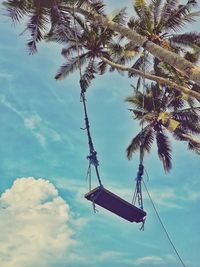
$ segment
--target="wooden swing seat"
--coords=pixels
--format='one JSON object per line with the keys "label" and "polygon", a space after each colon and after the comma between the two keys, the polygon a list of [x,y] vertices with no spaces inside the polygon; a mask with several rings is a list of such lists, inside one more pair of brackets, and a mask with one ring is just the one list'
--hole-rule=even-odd
{"label": "wooden swing seat", "polygon": [[144,217],[146,216],[146,212],[141,209],[140,209],[114,194],[110,191],[106,189],[102,186],[98,186],[100,187],[97,187],[85,194],[85,198],[113,213],[123,218],[124,219],[129,221],[138,223],[143,221]]}

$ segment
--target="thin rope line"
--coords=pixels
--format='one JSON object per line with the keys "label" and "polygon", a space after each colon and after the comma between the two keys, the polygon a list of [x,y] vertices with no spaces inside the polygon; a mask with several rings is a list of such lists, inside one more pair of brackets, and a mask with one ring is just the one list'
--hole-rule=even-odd
{"label": "thin rope line", "polygon": [[137,197],[137,187],[135,185],[135,190],[132,198],[132,202],[130,202],[134,205],[135,205]]}
{"label": "thin rope line", "polygon": [[[142,79],[142,117],[141,128],[142,132],[141,136],[140,153],[140,164],[143,164],[144,152],[143,146],[144,144],[144,132],[143,134],[144,126],[143,116],[144,114],[144,95],[145,83],[146,81],[144,76]],[[144,48],[144,57],[143,59],[142,70],[145,75],[145,68],[146,52]]]}
{"label": "thin rope line", "polygon": [[[85,117],[85,124],[87,132],[88,139],[89,145],[90,154],[88,157],[88,158],[90,161],[89,165],[93,164],[95,166],[96,176],[101,187],[102,185],[102,184],[98,169],[98,164],[97,155],[96,157],[97,152],[95,151],[90,132],[90,128],[88,116],[87,112],[86,103],[85,93],[86,91],[81,88],[81,91],[80,98],[83,104]],[[76,46],[78,61],[78,65],[80,78],[80,82],[81,83],[82,76],[81,63],[80,59],[80,55],[79,42],[77,32],[77,26],[75,18],[75,4],[74,2],[73,9],[73,16],[74,22],[75,38]],[[89,182],[89,186],[91,189],[91,178],[90,176]],[[92,163],[92,159],[96,161],[95,162],[93,161]]]}
{"label": "thin rope line", "polygon": [[170,237],[166,228],[163,223],[161,218],[156,208],[153,200],[150,194],[144,181],[143,179],[142,181],[143,183],[147,193],[152,205],[154,210],[161,225],[166,235],[166,236],[170,243],[175,253],[179,259],[181,263],[184,267],[186,267],[186,266],[177,250],[174,244],[173,243],[172,239]]}
{"label": "thin rope line", "polygon": [[78,65],[80,77],[81,79],[82,75],[81,65],[80,58],[80,51],[78,43],[77,28],[77,26],[75,18],[75,4],[74,2],[73,9],[73,21],[74,19],[73,23],[74,21],[75,36],[76,47],[78,60]]}

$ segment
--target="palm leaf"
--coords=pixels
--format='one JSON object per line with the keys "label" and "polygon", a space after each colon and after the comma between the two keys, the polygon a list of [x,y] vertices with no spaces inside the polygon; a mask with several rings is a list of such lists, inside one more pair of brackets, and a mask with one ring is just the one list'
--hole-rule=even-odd
{"label": "palm leaf", "polygon": [[148,17],[149,20],[151,18],[151,14],[148,4],[147,6],[147,2],[144,0],[135,0],[134,5],[135,12],[136,12],[139,17],[144,19],[144,18]]}
{"label": "palm leaf", "polygon": [[[147,70],[151,63],[149,62],[151,61],[149,61],[147,56],[141,55],[135,62],[135,63],[130,67],[134,69],[143,70],[145,67],[145,70]],[[129,72],[128,75],[129,77],[133,77],[138,75],[131,73],[133,72]]]}
{"label": "palm leaf", "polygon": [[131,159],[132,155],[137,151],[140,150],[141,145],[143,142],[143,151],[149,153],[151,149],[154,139],[154,134],[152,129],[151,126],[148,125],[138,134],[134,137],[129,145],[126,150],[127,155],[128,159]]}
{"label": "palm leaf", "polygon": [[189,46],[187,45],[191,46],[196,45],[200,47],[200,33],[194,32],[188,32],[190,33],[176,34],[172,35],[169,39],[172,43],[184,45]]}
{"label": "palm leaf", "polygon": [[178,17],[175,13],[175,15],[170,17],[168,21],[166,22],[164,28],[166,29],[164,30],[173,29],[175,31],[182,29],[185,25],[186,23],[190,23],[195,21],[195,19],[194,18],[199,16],[200,14],[200,12],[192,12],[184,16],[180,17]]}
{"label": "palm leaf", "polygon": [[200,134],[200,124],[194,123],[191,121],[182,121],[179,127],[177,127],[185,133],[188,134]]}
{"label": "palm leaf", "polygon": [[97,13],[101,15],[105,15],[104,8],[105,10],[105,5],[103,1],[99,0],[91,0],[93,1],[87,0],[78,0],[77,2],[78,6],[86,9],[91,10],[91,9]]}
{"label": "palm leaf", "polygon": [[194,142],[190,141],[188,144],[188,149],[194,152],[199,155],[200,155],[200,144],[198,144]]}
{"label": "palm leaf", "polygon": [[25,16],[29,13],[29,9],[31,6],[31,5],[30,1],[26,0],[22,0],[20,1],[5,1],[2,3],[4,7],[5,5],[6,11],[6,15],[11,18],[14,23],[18,22]]}
{"label": "palm leaf", "polygon": [[99,0],[95,0],[91,1],[87,1],[90,2],[90,6],[92,7],[94,11],[101,15],[105,15],[105,11],[104,13],[105,7],[105,3],[103,1]]}
{"label": "palm leaf", "polygon": [[80,85],[81,89],[85,92],[90,85],[92,80],[96,77],[95,76],[94,74],[98,72],[97,71],[96,68],[97,70],[96,64],[94,60],[95,59],[91,59],[86,69],[85,70],[85,71],[80,80]]}
{"label": "palm leaf", "polygon": [[128,27],[131,29],[133,29],[137,31],[138,32],[139,32],[140,26],[140,20],[135,18],[136,17],[131,17],[128,22]]}
{"label": "palm leaf", "polygon": [[83,51],[82,50],[82,46],[79,44],[74,43],[72,44],[66,48],[63,48],[61,52],[62,56],[64,56],[66,58],[72,57],[75,51],[77,54],[77,44],[78,46],[79,52]]}
{"label": "palm leaf", "polygon": [[173,118],[180,121],[181,122],[193,122],[194,124],[199,122],[200,121],[199,114],[196,112],[200,111],[200,108],[198,107],[194,108],[189,108],[182,110],[180,110],[173,112]]}
{"label": "palm leaf", "polygon": [[79,67],[79,63],[81,66],[86,62],[88,54],[89,53],[86,53],[82,54],[78,57],[79,56],[75,57],[68,59],[67,63],[62,65],[58,71],[55,77],[55,79],[59,80],[64,78],[71,73],[72,73],[78,69]]}
{"label": "palm leaf", "polygon": [[51,26],[50,33],[49,31],[48,37],[51,37],[52,40],[61,43],[65,43],[69,40],[74,37],[74,36],[71,25],[70,26],[71,21],[71,18],[69,14],[61,10],[61,9],[58,5],[54,4],[50,10],[50,14]]}
{"label": "palm leaf", "polygon": [[164,170],[167,172],[171,169],[172,165],[171,159],[171,155],[172,149],[171,151],[170,143],[168,137],[162,132],[164,131],[158,131],[156,134],[156,138],[158,151],[158,155],[163,164]]}
{"label": "palm leaf", "polygon": [[152,0],[151,3],[151,9],[153,13],[154,25],[155,28],[158,22],[160,17],[161,7],[162,0]]}
{"label": "palm leaf", "polygon": [[191,52],[187,51],[185,55],[184,56],[185,59],[195,64],[197,64],[200,56],[200,45],[198,49],[195,50],[197,51]]}
{"label": "palm leaf", "polygon": [[126,14],[126,8],[123,8],[119,10],[115,10],[110,14],[108,16],[109,19],[116,23],[123,25],[125,24]]}
{"label": "palm leaf", "polygon": [[136,90],[132,96],[130,96],[126,97],[125,101],[128,102],[133,105],[136,109],[140,111],[144,111],[143,98],[143,94],[139,91],[136,92]]}
{"label": "palm leaf", "polygon": [[158,28],[160,31],[168,20],[170,16],[177,7],[179,1],[177,0],[166,0],[166,1],[162,8],[160,16],[160,20],[158,24]]}
{"label": "palm leaf", "polygon": [[48,19],[47,18],[42,11],[43,10],[34,10],[32,14],[28,23],[27,24],[27,28],[25,29],[31,33],[31,38],[29,39],[27,44],[29,49],[29,53],[32,54],[38,51],[37,50],[36,44],[43,39],[44,32],[46,28],[46,24],[48,23]]}
{"label": "palm leaf", "polygon": [[101,76],[102,75],[106,72],[108,64],[107,66],[107,63],[103,62],[105,61],[100,61],[102,62],[99,62],[97,66],[98,72]]}

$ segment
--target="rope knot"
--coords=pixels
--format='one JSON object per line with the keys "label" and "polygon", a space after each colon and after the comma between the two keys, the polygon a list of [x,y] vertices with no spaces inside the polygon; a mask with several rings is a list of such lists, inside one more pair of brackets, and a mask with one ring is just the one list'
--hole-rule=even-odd
{"label": "rope knot", "polygon": [[97,159],[97,153],[98,152],[95,151],[91,152],[91,154],[87,156],[88,161],[89,159],[90,164],[94,165],[95,166],[99,166],[99,161]]}
{"label": "rope knot", "polygon": [[141,180],[142,178],[143,172],[144,174],[144,166],[141,164],[139,164],[139,166],[137,174],[137,180]]}

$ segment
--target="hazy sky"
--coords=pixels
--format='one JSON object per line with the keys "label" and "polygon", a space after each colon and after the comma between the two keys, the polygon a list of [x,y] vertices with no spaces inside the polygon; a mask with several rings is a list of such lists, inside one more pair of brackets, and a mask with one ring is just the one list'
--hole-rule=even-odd
{"label": "hazy sky", "polygon": [[[0,193],[0,225],[2,230],[0,236],[0,267],[80,267],[85,266],[106,267],[157,266],[176,267],[181,266],[166,238],[145,193],[144,195],[145,209],[148,214],[144,232],[139,231],[139,225],[130,223],[99,208],[99,212],[94,215],[91,203],[84,199],[84,195],[88,190],[86,175],[88,164],[86,158],[88,151],[86,133],[79,129],[85,125],[79,95],[78,73],[74,74],[62,81],[55,81],[54,76],[59,67],[64,61],[60,54],[60,46],[42,43],[39,47],[39,52],[33,56],[28,55],[25,44],[26,36],[19,36],[20,26],[14,28],[8,19],[1,15],[0,20],[0,126]],[[89,115],[94,142],[100,163],[100,171],[104,186],[131,202],[139,159],[137,154],[131,162],[126,159],[125,150],[131,139],[137,133],[138,125],[133,121],[124,98],[132,93],[130,84],[136,82],[116,73],[112,73],[97,77],[87,93]],[[200,244],[199,216],[200,190],[199,157],[185,149],[186,145],[173,142],[173,170],[166,176],[158,159],[155,147],[151,155],[145,157],[145,167],[149,176],[144,178],[164,222],[187,267],[198,267],[200,260],[199,248]],[[107,1],[110,7],[123,6],[130,1]],[[92,184],[96,185],[95,176]]]}

